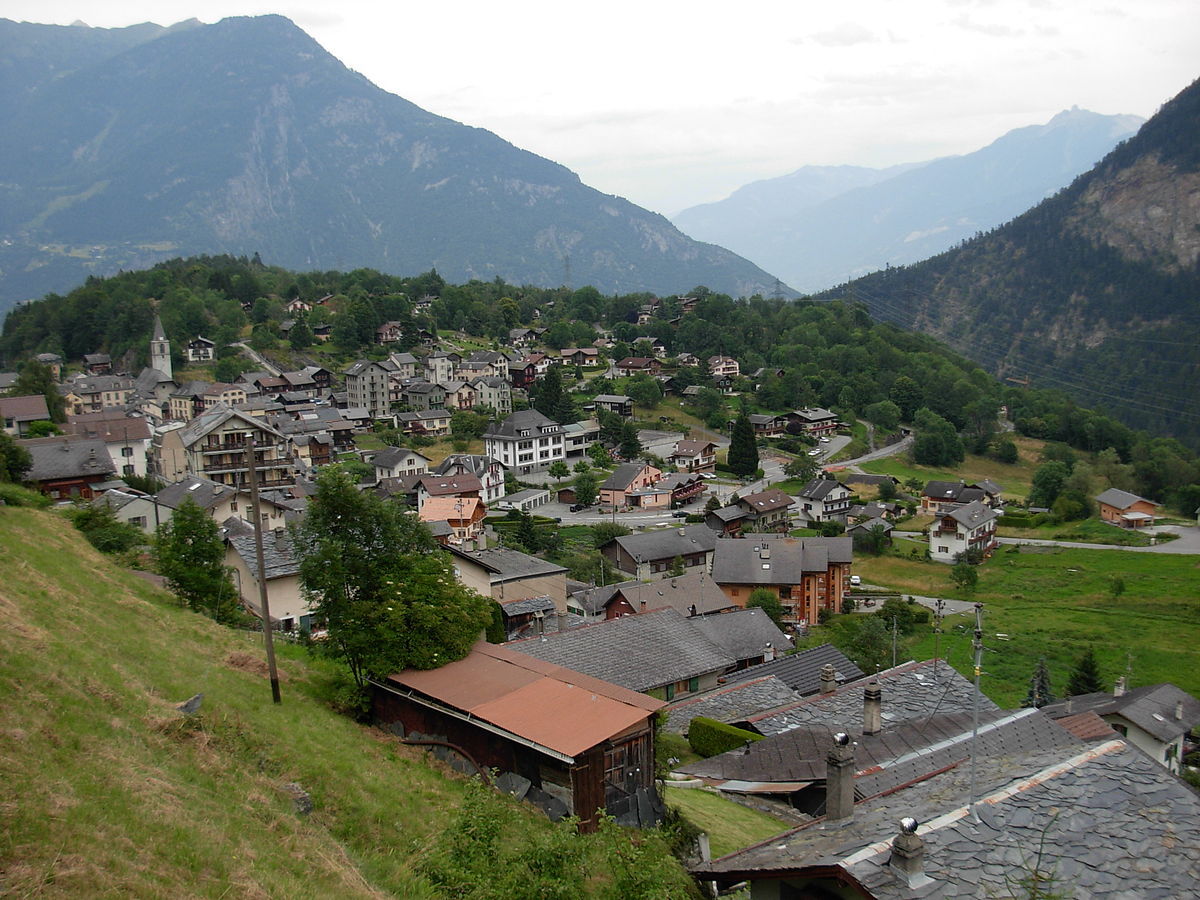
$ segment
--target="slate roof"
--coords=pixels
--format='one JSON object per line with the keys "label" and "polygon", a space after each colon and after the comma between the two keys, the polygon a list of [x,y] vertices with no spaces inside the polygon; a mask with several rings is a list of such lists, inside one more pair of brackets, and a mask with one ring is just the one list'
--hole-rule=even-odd
{"label": "slate roof", "polygon": [[[989,756],[978,769],[980,802],[971,807],[969,789],[971,767],[961,765],[890,794],[857,805],[852,822],[838,828],[805,825],[718,860],[693,867],[694,872],[728,883],[759,875],[806,874],[821,866],[823,877],[838,872],[872,898],[986,898],[1011,895],[1034,866],[1054,879],[1050,888],[1078,898],[1190,897],[1200,873],[1200,799],[1161,767],[1121,739],[1088,748],[1066,747]],[[924,845],[924,881],[912,886],[890,868],[891,843],[902,815],[916,818]]]}
{"label": "slate roof", "polygon": [[673,559],[677,556],[685,556],[699,552],[710,552],[718,545],[718,538],[712,530],[700,523],[679,529],[673,528],[654,530],[638,534],[625,535],[614,538],[609,543],[616,542],[622,550],[634,558],[646,562],[667,559]]}
{"label": "slate roof", "polygon": [[774,489],[752,494],[740,498],[739,503],[757,514],[761,514],[789,507],[794,503],[793,498],[781,490]]}
{"label": "slate roof", "polygon": [[[1100,716],[1120,716],[1164,743],[1169,743],[1200,724],[1200,701],[1170,682],[1130,689],[1120,696],[1104,692],[1076,696],[1045,707],[1046,713],[1056,718],[1088,712],[1093,712]],[[1176,709],[1181,704],[1181,718],[1176,718]]]}
{"label": "slate roof", "polygon": [[212,509],[224,500],[232,498],[237,492],[235,488],[196,476],[188,475],[181,480],[162,489],[154,496],[158,503],[172,509],[177,509],[185,497],[189,497],[202,509]]}
{"label": "slate roof", "polygon": [[799,496],[808,499],[824,500],[831,492],[840,487],[845,488],[845,486],[835,479],[817,478],[809,482],[801,491]]}
{"label": "slate roof", "polygon": [[984,501],[988,496],[981,488],[968,486],[963,482],[955,482],[931,480],[926,485],[923,491],[923,495],[939,501],[947,501],[964,504],[976,501]]}
{"label": "slate roof", "polygon": [[1109,488],[1095,498],[1097,502],[1122,510],[1127,509],[1139,502],[1150,503],[1154,506],[1153,502],[1134,494],[1114,488]]}
{"label": "slate roof", "polygon": [[481,493],[483,488],[479,478],[472,474],[448,475],[424,474],[419,481],[420,486],[432,497],[457,495],[472,492]]}
{"label": "slate roof", "polygon": [[948,516],[968,529],[973,529],[985,524],[999,517],[1000,513],[996,510],[989,507],[979,500],[972,501],[947,513]]}
{"label": "slate roof", "polygon": [[[882,719],[885,729],[889,724],[938,713],[945,714],[971,710],[974,702],[974,685],[942,660],[934,673],[934,660],[907,663],[877,674],[882,693]],[[765,735],[781,733],[798,727],[817,724],[840,730],[852,731],[862,726],[862,682],[841,686],[831,694],[809,696],[790,707],[748,720],[750,727]],[[985,696],[980,697],[980,709],[996,711],[996,705]]]}
{"label": "slate roof", "polygon": [[562,433],[563,427],[536,410],[530,409],[512,413],[501,422],[490,424],[485,432],[484,437],[493,437],[516,438],[521,430],[531,430],[534,436],[544,436]]}
{"label": "slate roof", "polygon": [[0,420],[11,418],[18,422],[28,422],[40,420],[50,421],[50,416],[44,395],[37,394],[33,395],[10,397],[0,397]]}
{"label": "slate roof", "polygon": [[833,665],[838,685],[845,684],[862,679],[865,675],[857,665],[830,643],[820,645],[730,674],[727,678],[729,682],[761,678],[768,675],[778,678],[799,696],[795,699],[817,693],[820,689],[820,672],[826,664]]}
{"label": "slate roof", "polygon": [[[264,566],[268,580],[295,575],[299,570],[299,561],[294,554],[290,533],[285,529],[279,529],[263,535],[264,557]],[[259,578],[254,534],[226,534],[226,540],[241,557],[252,577]]]}
{"label": "slate roof", "polygon": [[715,448],[714,442],[701,440],[688,440],[684,439],[677,442],[673,455],[679,457],[695,456],[703,454],[707,450]]}
{"label": "slate roof", "polygon": [[776,653],[791,649],[791,641],[761,609],[746,608],[707,616],[699,616],[691,620],[692,624],[739,662],[762,657],[769,646]]}
{"label": "slate roof", "polygon": [[493,582],[504,581],[567,572],[564,567],[512,549],[499,547],[468,551],[451,546],[450,550],[453,555],[468,559],[484,567],[493,577]]}
{"label": "slate roof", "polygon": [[635,691],[647,691],[664,685],[721,670],[734,664],[734,659],[675,610],[663,609],[653,612],[608,620],[541,638],[533,638],[506,644],[508,648]]}
{"label": "slate roof", "polygon": [[103,441],[91,439],[69,439],[59,436],[16,441],[31,455],[32,465],[25,476],[28,481],[40,482],[71,478],[109,475],[115,472],[116,468]]}
{"label": "slate roof", "polygon": [[724,540],[717,543],[712,566],[713,579],[723,585],[730,584],[747,585],[752,584],[771,585],[800,583],[805,572],[825,573],[831,563],[848,563],[852,561],[852,538],[842,536],[777,539],[761,543],[753,539]]}
{"label": "slate roof", "polygon": [[876,516],[852,525],[846,529],[847,533],[855,532],[859,531],[864,532],[869,532],[877,526],[882,528],[886,532],[891,532],[895,527],[890,521]]}
{"label": "slate roof", "polygon": [[776,676],[764,675],[759,677],[722,686],[700,695],[689,697],[668,707],[668,719],[665,727],[667,731],[685,735],[692,719],[698,716],[705,717],[728,723],[739,721],[757,713],[794,702],[798,695]]}
{"label": "slate roof", "polygon": [[248,416],[224,404],[217,404],[211,409],[189,421],[180,431],[180,438],[184,447],[190,447],[206,435],[236,418],[248,428],[265,432],[282,441],[283,436],[272,427],[261,421]]}
{"label": "slate roof", "polygon": [[622,491],[627,489],[632,481],[646,468],[646,464],[641,462],[624,463],[617,467],[613,472],[600,486],[600,490],[615,490]]}
{"label": "slate roof", "polygon": [[703,615],[728,609],[735,605],[713,581],[707,573],[702,571],[694,571],[683,575],[672,577],[649,583],[638,580],[631,580],[608,586],[591,589],[594,612],[600,612],[618,593],[641,613],[641,603],[645,601],[645,611],[651,611],[663,608],[672,608],[684,615],[689,615],[691,606],[695,605],[698,614]]}
{"label": "slate roof", "polygon": [[555,609],[554,601],[548,596],[537,597],[520,599],[500,604],[503,615],[510,617],[538,612],[548,612]]}
{"label": "slate roof", "polygon": [[714,517],[723,523],[733,522],[746,517],[748,514],[746,510],[739,506],[735,505],[732,506],[720,507],[705,514]]}

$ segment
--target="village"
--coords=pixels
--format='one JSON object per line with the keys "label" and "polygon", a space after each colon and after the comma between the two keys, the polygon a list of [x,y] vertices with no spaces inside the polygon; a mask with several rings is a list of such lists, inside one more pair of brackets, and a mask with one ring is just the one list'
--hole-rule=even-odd
{"label": "village", "polygon": [[[155,315],[148,366],[135,373],[100,351],[75,361],[44,353],[36,360],[53,379],[67,415],[56,427],[44,395],[0,396],[4,430],[30,457],[24,480],[57,503],[93,504],[150,537],[193,503],[219,526],[225,561],[244,609],[261,618],[260,596],[270,596],[270,628],[284,639],[320,640],[323,624],[302,584],[294,534],[327,466],[351,473],[359,490],[401,507],[424,524],[448,556],[460,585],[495,603],[503,636],[438,669],[399,671],[371,682],[372,720],[396,736],[443,745],[440,756],[465,771],[487,770],[501,790],[591,832],[607,814],[623,825],[652,827],[663,819],[665,802],[687,792],[706,792],[777,818],[781,835],[715,858],[705,837],[690,868],[700,883],[714,890],[750,883],[753,896],[955,896],[965,886],[1037,878],[1091,897],[1119,891],[1136,860],[1142,896],[1185,896],[1170,854],[1147,853],[1148,846],[1200,846],[1200,799],[1181,779],[1200,724],[1200,701],[1171,682],[1132,686],[1125,677],[1066,698],[1036,697],[1020,709],[1001,708],[946,661],[896,658],[865,667],[830,642],[810,646],[809,636],[834,617],[886,610],[941,625],[943,613],[958,612],[982,653],[978,605],[876,584],[869,574],[881,548],[899,539],[967,585],[971,567],[1011,547],[1071,543],[1013,537],[1003,525],[1040,512],[989,478],[915,481],[858,467],[911,449],[913,430],[896,427],[879,447],[858,438],[865,425],[812,405],[771,414],[737,411],[738,395],[773,377],[765,368],[744,375],[733,357],[673,355],[651,336],[629,342],[638,355],[609,358],[611,336],[588,347],[548,348],[544,328],[513,328],[505,347],[468,351],[423,329],[411,353],[386,349],[401,338],[401,322],[379,325],[375,352],[334,372],[317,364],[286,372],[246,346],[258,368],[225,383],[174,377],[173,341],[179,341],[190,375],[213,366],[219,347],[201,335],[168,336]],[[1194,524],[1160,526],[1161,505],[1111,487],[1092,498],[1115,546],[1150,534],[1145,544],[1178,553],[1200,552]],[[645,392],[686,409],[705,391],[729,404],[724,422],[646,417]],[[691,751],[661,770],[656,744]],[[1053,866],[1029,856],[1041,840],[1056,845]],[[575,388],[577,417],[549,416]],[[596,378],[629,394],[587,389]],[[313,305],[295,300],[287,312],[302,317]],[[16,383],[16,373],[0,374],[0,392]]]}

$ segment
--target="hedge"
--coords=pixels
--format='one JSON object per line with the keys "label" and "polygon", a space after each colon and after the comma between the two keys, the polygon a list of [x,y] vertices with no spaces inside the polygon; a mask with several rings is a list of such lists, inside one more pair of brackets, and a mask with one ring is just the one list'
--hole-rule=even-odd
{"label": "hedge", "polygon": [[697,717],[692,719],[689,725],[688,740],[693,750],[703,757],[708,758],[743,746],[749,741],[758,741],[763,739],[762,735],[728,725],[707,717]]}

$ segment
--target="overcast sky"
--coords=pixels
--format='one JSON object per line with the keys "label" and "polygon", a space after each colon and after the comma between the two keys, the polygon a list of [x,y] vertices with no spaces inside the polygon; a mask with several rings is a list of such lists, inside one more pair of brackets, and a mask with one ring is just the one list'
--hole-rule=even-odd
{"label": "overcast sky", "polygon": [[353,70],[429,111],[493,131],[512,143],[570,167],[589,185],[668,215],[695,204],[720,199],[745,183],[815,164],[890,165],[973,151],[1015,127],[1044,122],[1072,104],[1103,113],[1149,115],[1200,75],[1200,6],[1193,0],[908,0],[859,0],[853,4],[782,2],[721,3],[610,0],[600,5],[553,2],[313,2],[244,0],[2,0],[0,16],[24,21],[115,27],[149,21],[164,25],[194,17],[210,23],[224,16],[278,13],[289,17]]}

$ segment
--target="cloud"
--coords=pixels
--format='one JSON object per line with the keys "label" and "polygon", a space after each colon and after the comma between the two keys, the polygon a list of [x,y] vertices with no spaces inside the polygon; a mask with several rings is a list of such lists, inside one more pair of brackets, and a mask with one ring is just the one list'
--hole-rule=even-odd
{"label": "cloud", "polygon": [[[878,40],[874,33],[859,23],[844,22],[828,30],[812,34],[809,39],[823,46],[830,47],[843,47],[874,42]],[[805,39],[801,38],[794,42],[803,43]]]}
{"label": "cloud", "polygon": [[962,29],[979,33],[992,37],[1018,37],[1026,34],[1025,30],[997,23],[983,23],[963,15],[952,20],[951,24]]}

